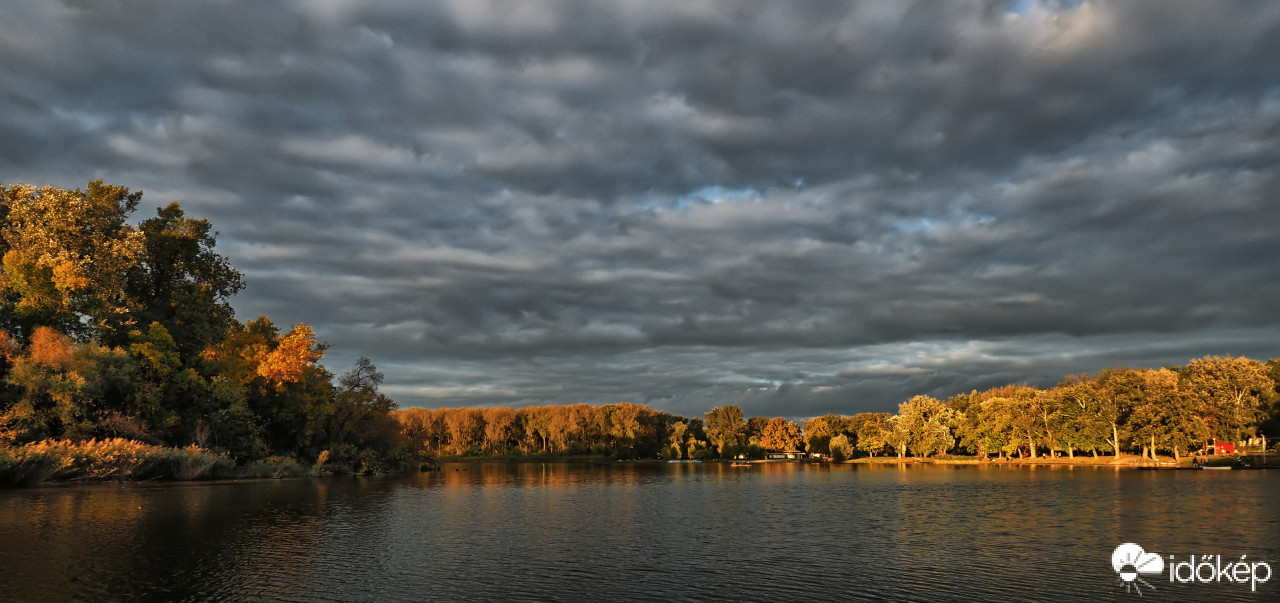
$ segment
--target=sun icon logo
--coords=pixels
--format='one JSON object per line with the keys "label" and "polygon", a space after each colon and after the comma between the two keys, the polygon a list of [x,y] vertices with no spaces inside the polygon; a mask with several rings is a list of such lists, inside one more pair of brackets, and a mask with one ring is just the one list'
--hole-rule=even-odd
{"label": "sun icon logo", "polygon": [[1162,573],[1164,569],[1164,561],[1160,555],[1146,552],[1142,547],[1134,543],[1125,543],[1118,546],[1113,552],[1111,559],[1112,564],[1127,592],[1135,591],[1141,597],[1143,586],[1155,591],[1154,585],[1142,578],[1141,575],[1156,575]]}

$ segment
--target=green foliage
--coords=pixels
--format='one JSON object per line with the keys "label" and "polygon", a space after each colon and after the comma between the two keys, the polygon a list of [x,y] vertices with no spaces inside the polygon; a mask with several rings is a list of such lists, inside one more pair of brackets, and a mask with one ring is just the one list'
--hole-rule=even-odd
{"label": "green foliage", "polygon": [[710,460],[718,458],[718,454],[713,450],[709,448],[701,448],[694,451],[690,456],[691,459],[700,460]]}
{"label": "green foliage", "polygon": [[144,221],[139,226],[144,242],[139,261],[130,267],[125,276],[125,289],[137,305],[133,313],[135,324],[159,324],[171,335],[173,349],[184,360],[191,360],[210,343],[221,340],[234,324],[234,314],[227,300],[244,287],[241,276],[224,258],[213,251],[216,241],[208,220],[187,218],[177,203],[157,209],[157,216]]}
{"label": "green foliage", "polygon": [[89,182],[86,190],[69,191],[47,186],[39,188],[23,184],[0,189],[0,202],[5,208],[6,218],[0,229],[0,237],[4,243],[3,270],[0,274],[0,291],[13,296],[12,315],[5,321],[16,326],[20,338],[29,337],[36,327],[45,326],[82,340],[116,329],[128,322],[132,303],[124,286],[124,274],[140,258],[144,237],[125,221],[140,202],[142,193],[98,181]]}
{"label": "green foliage", "polygon": [[851,422],[849,418],[832,414],[828,414],[805,421],[803,425],[804,437],[808,451],[826,454],[831,454],[829,443],[833,437],[848,432]]}
{"label": "green foliage", "polygon": [[735,405],[728,405],[714,408],[704,414],[706,435],[712,447],[720,454],[720,458],[730,458],[741,445],[745,443],[747,424],[739,407]]}
{"label": "green foliage", "polygon": [[857,432],[857,441],[856,448],[869,454],[873,457],[882,452],[889,444],[889,438],[893,427],[889,421],[890,415],[886,413],[865,413]]}
{"label": "green foliage", "polygon": [[319,473],[319,467],[325,466],[325,463],[319,463],[316,468],[309,468],[292,458],[280,456],[270,456],[263,459],[250,462],[234,469],[230,474],[240,478],[270,478],[299,477]]}
{"label": "green foliage", "polygon": [[848,436],[844,434],[840,434],[831,438],[828,443],[829,453],[832,460],[837,462],[852,458],[854,451],[854,447],[850,442]]}
{"label": "green foliage", "polygon": [[904,445],[916,455],[930,456],[947,451],[956,443],[951,433],[954,412],[939,400],[926,396],[916,396],[899,406],[899,421],[895,427],[908,433],[905,443],[894,437],[895,449]]}

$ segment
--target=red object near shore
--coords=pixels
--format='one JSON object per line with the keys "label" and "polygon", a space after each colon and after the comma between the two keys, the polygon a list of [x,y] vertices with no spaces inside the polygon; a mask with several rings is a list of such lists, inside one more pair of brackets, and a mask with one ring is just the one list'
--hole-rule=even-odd
{"label": "red object near shore", "polygon": [[1210,446],[1212,454],[1223,455],[1235,454],[1235,447],[1233,443],[1215,443]]}

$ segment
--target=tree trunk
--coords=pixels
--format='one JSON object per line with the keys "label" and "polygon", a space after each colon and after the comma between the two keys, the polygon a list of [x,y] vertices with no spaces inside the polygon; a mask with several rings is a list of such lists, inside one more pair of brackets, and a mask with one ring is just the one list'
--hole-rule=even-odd
{"label": "tree trunk", "polygon": [[1032,438],[1029,436],[1027,437],[1030,451],[1030,458],[1035,459],[1036,457],[1036,449],[1035,444]]}
{"label": "tree trunk", "polygon": [[1175,462],[1180,462],[1180,454],[1178,446],[1174,446],[1173,448],[1173,452],[1175,460]]}
{"label": "tree trunk", "polygon": [[1116,423],[1112,423],[1113,439],[1112,438],[1113,450],[1113,457],[1118,459],[1120,455],[1118,437],[1118,431]]}
{"label": "tree trunk", "polygon": [[1069,447],[1067,448],[1068,456],[1069,458],[1074,459],[1074,449],[1073,447]]}
{"label": "tree trunk", "polygon": [[1092,458],[1097,459],[1098,457],[1096,448],[1090,450],[1091,454],[1092,454]]}
{"label": "tree trunk", "polygon": [[1151,458],[1154,462],[1156,459],[1156,448],[1154,435],[1151,435],[1150,437],[1151,447],[1150,445],[1151,454]]}

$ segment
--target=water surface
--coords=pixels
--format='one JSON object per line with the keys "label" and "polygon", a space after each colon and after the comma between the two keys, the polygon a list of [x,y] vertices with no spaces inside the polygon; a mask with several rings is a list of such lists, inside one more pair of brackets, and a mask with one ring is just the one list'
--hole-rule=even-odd
{"label": "water surface", "polygon": [[[1243,554],[1280,565],[1280,471],[1139,471],[1108,468],[960,467],[772,464],[743,469],[722,465],[619,465],[525,464],[448,464],[442,472],[399,477],[279,480],[208,484],[95,485],[0,491],[0,601],[108,600],[271,600],[304,601],[540,600],[787,601],[801,600],[1040,601],[1131,600],[1110,565],[1111,550],[1127,540],[1163,554]],[[1253,593],[1243,584],[1171,584],[1161,575],[1143,601],[1280,601],[1280,576]]]}

